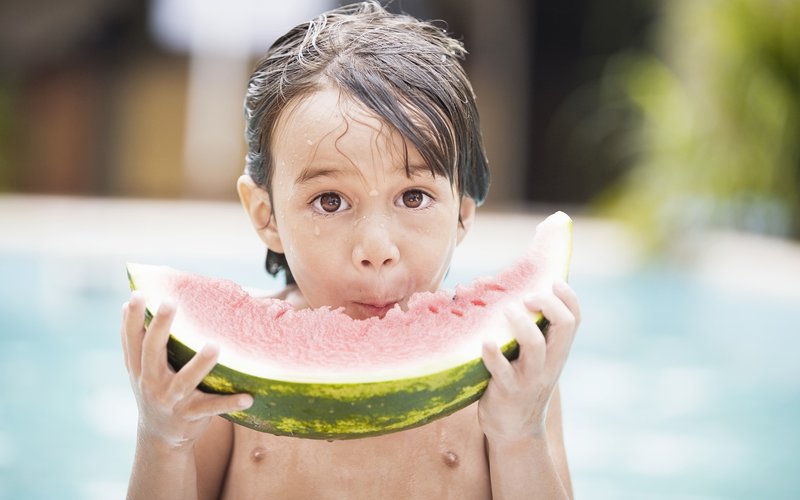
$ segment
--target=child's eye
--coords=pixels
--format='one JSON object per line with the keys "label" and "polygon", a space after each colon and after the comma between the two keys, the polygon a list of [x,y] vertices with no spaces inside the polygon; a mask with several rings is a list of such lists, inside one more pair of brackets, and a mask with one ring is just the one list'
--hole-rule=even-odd
{"label": "child's eye", "polygon": [[409,208],[416,209],[425,208],[431,204],[432,199],[429,195],[418,189],[413,189],[404,192],[398,200],[397,204]]}
{"label": "child's eye", "polygon": [[312,204],[314,208],[323,213],[330,213],[328,214],[339,212],[345,210],[351,206],[343,199],[341,195],[333,192],[328,193],[323,193],[313,200]]}

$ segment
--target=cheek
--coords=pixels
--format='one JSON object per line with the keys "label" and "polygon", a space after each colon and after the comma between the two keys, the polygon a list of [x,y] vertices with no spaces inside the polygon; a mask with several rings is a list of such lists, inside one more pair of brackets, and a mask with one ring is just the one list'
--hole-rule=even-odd
{"label": "cheek", "polygon": [[324,221],[317,221],[312,217],[304,217],[287,226],[287,239],[288,245],[285,246],[287,261],[293,274],[298,281],[319,283],[324,286],[332,276],[339,276],[343,264],[342,260],[348,255],[345,248],[347,238],[341,231],[337,231]]}
{"label": "cheek", "polygon": [[[457,223],[450,217],[440,217],[436,220],[416,226],[406,239],[405,244],[405,254],[413,263],[413,267],[418,273],[420,279],[437,281],[441,279],[449,266],[456,243],[457,232],[453,224]],[[439,283],[433,283],[436,287]]]}

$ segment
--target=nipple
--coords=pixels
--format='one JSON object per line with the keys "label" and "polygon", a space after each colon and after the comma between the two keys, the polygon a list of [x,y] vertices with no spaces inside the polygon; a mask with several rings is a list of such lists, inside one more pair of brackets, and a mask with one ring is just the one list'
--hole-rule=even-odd
{"label": "nipple", "polygon": [[438,448],[441,454],[442,462],[449,468],[455,468],[459,466],[459,457],[451,448],[447,443],[449,441],[446,430],[444,428],[440,427],[439,431]]}
{"label": "nipple", "polygon": [[261,462],[267,455],[267,450],[262,447],[255,447],[251,453],[251,460],[256,463]]}
{"label": "nipple", "polygon": [[446,466],[453,468],[458,467],[459,463],[459,458],[457,454],[451,451],[447,450],[442,453],[442,459]]}

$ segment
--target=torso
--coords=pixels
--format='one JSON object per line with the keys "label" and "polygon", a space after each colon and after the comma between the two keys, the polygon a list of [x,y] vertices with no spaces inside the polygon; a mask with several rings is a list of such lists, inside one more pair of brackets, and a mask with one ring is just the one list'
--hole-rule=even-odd
{"label": "torso", "polygon": [[261,433],[239,426],[234,426],[233,449],[221,498],[241,500],[274,498],[289,499],[413,499],[426,498],[466,500],[491,498],[488,462],[485,454],[484,437],[477,420],[477,403],[461,411],[422,427],[378,437],[332,442],[282,437]]}

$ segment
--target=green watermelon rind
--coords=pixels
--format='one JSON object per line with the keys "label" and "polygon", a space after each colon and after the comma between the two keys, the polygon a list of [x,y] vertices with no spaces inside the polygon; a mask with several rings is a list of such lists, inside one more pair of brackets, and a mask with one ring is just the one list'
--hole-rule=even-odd
{"label": "green watermelon rind", "polygon": [[[480,357],[439,372],[418,377],[378,382],[356,383],[307,383],[268,379],[247,374],[218,363],[200,384],[199,389],[209,393],[226,394],[250,393],[254,399],[253,405],[247,410],[221,415],[226,419],[254,430],[279,435],[316,439],[340,440],[374,436],[417,427],[455,412],[478,400],[487,387],[490,375]],[[179,371],[196,353],[171,334],[167,345],[168,359],[172,367]],[[519,350],[517,342],[512,340],[500,349],[510,361],[518,356]],[[145,325],[148,326],[153,316],[149,309],[145,311]],[[131,289],[136,289],[133,279],[129,274]],[[546,320],[540,319],[537,323],[543,327]]]}

